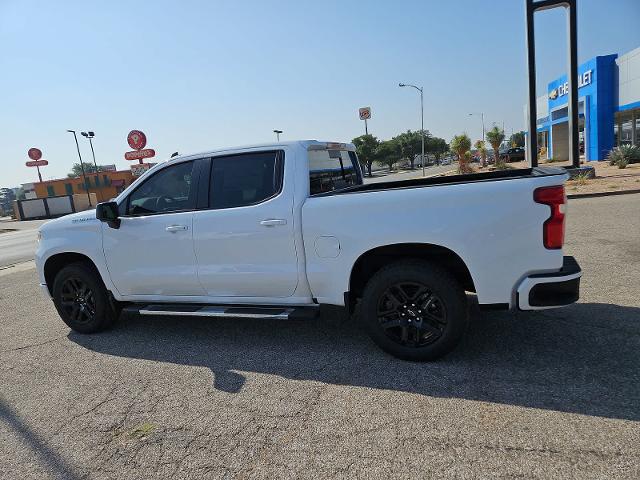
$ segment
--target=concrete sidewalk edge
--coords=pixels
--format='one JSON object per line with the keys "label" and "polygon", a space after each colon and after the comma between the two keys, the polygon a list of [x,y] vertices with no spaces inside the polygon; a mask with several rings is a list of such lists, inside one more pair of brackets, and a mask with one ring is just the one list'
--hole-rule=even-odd
{"label": "concrete sidewalk edge", "polygon": [[632,190],[626,190],[606,192],[583,193],[581,194],[568,194],[567,198],[571,199],[588,198],[599,197],[620,195],[631,194],[635,194],[640,193],[640,189],[634,189]]}

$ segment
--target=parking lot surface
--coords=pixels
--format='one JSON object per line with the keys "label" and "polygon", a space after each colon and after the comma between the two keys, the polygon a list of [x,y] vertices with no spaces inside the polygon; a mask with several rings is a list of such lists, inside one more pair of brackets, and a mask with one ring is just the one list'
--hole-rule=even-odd
{"label": "parking lot surface", "polygon": [[640,478],[640,195],[570,200],[566,253],[576,256],[584,271],[580,303],[567,308],[539,313],[481,313],[471,305],[472,323],[463,344],[446,358],[429,364],[399,361],[378,350],[353,322],[343,323],[328,317],[309,322],[123,317],[115,329],[95,336],[71,333],[58,317],[51,302],[40,294],[33,267],[0,274],[0,477],[5,478],[465,478]]}

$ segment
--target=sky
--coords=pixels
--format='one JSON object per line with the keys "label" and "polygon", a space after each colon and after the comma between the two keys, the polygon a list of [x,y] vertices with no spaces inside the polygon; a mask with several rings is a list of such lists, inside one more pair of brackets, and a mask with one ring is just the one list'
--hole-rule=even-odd
{"label": "sky", "polygon": [[[527,100],[524,0],[306,1],[111,1],[107,2],[0,0],[0,183],[0,188],[37,180],[37,171],[24,165],[29,147],[39,147],[50,164],[42,169],[44,179],[65,177],[78,158],[73,136],[65,130],[95,131],[94,147],[98,164],[116,164],[119,170],[128,168],[126,134],[133,129],[143,130],[159,161],[176,151],[185,154],[221,147],[275,141],[274,129],[283,130],[282,140],[315,139],[346,141],[364,133],[364,123],[358,119],[358,107],[369,106],[373,109],[368,131],[382,140],[420,126],[419,92],[398,86],[399,81],[424,87],[425,129],[449,141],[453,135],[466,131],[474,140],[481,137],[481,118],[468,113],[484,111],[487,128],[504,124],[507,135],[524,128],[523,107]],[[599,54],[624,53],[640,46],[640,0],[578,0],[578,54],[580,63]],[[565,13],[557,9],[536,14],[536,41],[539,95],[548,82],[566,72],[566,46]],[[88,141],[78,136],[84,161],[92,160]]]}

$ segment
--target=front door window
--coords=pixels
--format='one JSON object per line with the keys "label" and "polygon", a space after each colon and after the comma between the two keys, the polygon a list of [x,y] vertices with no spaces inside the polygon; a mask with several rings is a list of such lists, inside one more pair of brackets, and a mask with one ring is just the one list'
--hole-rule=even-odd
{"label": "front door window", "polygon": [[170,166],[159,171],[148,179],[129,196],[127,214],[131,216],[149,215],[194,210],[196,204],[195,187],[192,181],[194,162],[190,161]]}

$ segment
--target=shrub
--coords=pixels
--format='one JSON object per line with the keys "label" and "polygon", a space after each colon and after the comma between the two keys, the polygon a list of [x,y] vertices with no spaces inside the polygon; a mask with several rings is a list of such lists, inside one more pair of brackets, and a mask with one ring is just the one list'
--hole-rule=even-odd
{"label": "shrub", "polygon": [[546,159],[547,157],[547,148],[543,146],[539,149],[539,153],[538,155],[539,159]]}
{"label": "shrub", "polygon": [[514,168],[507,164],[507,163],[504,159],[500,158],[496,161],[495,165],[495,169],[498,170],[505,170],[512,169]]}
{"label": "shrub", "polygon": [[607,159],[610,165],[616,165],[620,168],[626,168],[627,165],[631,163],[640,163],[640,150],[637,146],[625,145],[613,148],[608,154]]}
{"label": "shrub", "polygon": [[582,173],[578,175],[577,175],[574,180],[575,180],[576,184],[582,186],[586,185],[586,184],[589,179],[589,174],[587,173]]}

